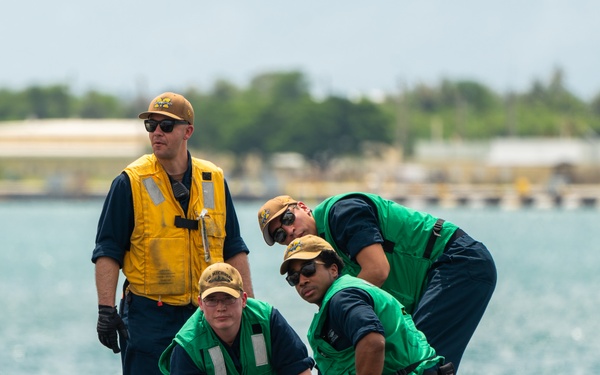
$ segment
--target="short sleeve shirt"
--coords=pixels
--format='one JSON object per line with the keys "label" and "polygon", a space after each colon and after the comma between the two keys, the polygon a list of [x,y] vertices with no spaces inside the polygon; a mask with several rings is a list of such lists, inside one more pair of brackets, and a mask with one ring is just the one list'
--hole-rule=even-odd
{"label": "short sleeve shirt", "polygon": [[339,249],[349,255],[351,259],[355,260],[357,254],[364,248],[376,243],[384,244],[384,239],[379,224],[376,208],[372,201],[365,197],[350,196],[340,200],[333,205],[330,210],[328,220],[332,235],[335,242]]}
{"label": "short sleeve shirt", "polygon": [[347,288],[341,290],[331,297],[328,303],[327,319],[322,332],[323,338],[335,349],[339,351],[343,350],[349,347],[355,347],[360,340],[368,334],[373,332],[385,335],[383,326],[374,310],[374,303],[372,297],[364,290],[357,288]]}

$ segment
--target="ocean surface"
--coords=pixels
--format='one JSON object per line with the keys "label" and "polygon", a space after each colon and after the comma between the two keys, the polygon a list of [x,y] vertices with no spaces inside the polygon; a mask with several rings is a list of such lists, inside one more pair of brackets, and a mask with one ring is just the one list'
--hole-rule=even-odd
{"label": "ocean surface", "polygon": [[[500,208],[461,208],[445,209],[433,206],[414,207],[429,212],[458,224],[473,237],[485,243],[494,255],[498,270],[498,285],[487,311],[464,356],[460,374],[528,374],[535,373],[588,374],[597,372],[600,367],[600,211],[593,209],[564,210],[556,209],[504,210]],[[102,201],[8,201],[0,202],[0,375],[31,374],[66,374],[107,375],[120,374],[120,358],[98,342],[96,331],[97,307],[93,265],[90,260]],[[269,247],[263,242],[255,216],[262,202],[235,202],[244,237],[251,250],[251,268],[256,296],[275,305],[304,339],[315,306],[303,301],[278,273],[283,250],[281,246]]]}

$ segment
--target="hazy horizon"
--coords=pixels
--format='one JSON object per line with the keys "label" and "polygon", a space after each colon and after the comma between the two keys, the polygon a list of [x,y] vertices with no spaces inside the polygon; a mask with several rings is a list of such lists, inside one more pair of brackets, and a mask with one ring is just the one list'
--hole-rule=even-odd
{"label": "hazy horizon", "polygon": [[477,81],[500,93],[527,90],[534,80],[548,82],[557,67],[564,71],[566,88],[585,101],[600,94],[600,77],[592,72],[600,63],[600,26],[596,19],[600,11],[600,2],[581,0],[566,2],[535,0],[524,2],[510,0],[499,3],[483,3],[471,0],[448,3],[443,1],[415,2],[382,1],[367,3],[354,0],[322,2],[312,0],[296,3],[267,0],[255,3],[217,3],[205,1],[160,2],[155,0],[122,2],[110,1],[92,3],[69,0],[42,2],[24,1],[10,3],[3,11],[5,16],[0,28],[3,32],[3,67],[0,71],[0,87],[18,89],[32,85],[67,84],[76,92],[95,90],[121,95],[143,94],[150,96],[165,90],[183,90],[191,86],[207,91],[217,79],[224,79],[244,87],[255,75],[265,72],[298,70],[305,74],[314,92],[374,95],[381,91],[392,92],[421,83],[436,85],[443,79]]}

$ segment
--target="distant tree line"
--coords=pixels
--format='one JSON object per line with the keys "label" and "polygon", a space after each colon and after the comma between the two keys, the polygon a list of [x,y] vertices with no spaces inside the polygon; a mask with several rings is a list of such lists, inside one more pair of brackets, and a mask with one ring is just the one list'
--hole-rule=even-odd
{"label": "distant tree line", "polygon": [[[240,157],[253,152],[266,156],[276,152],[298,152],[324,167],[335,156],[359,154],[365,144],[378,144],[401,147],[409,155],[418,139],[487,139],[500,136],[597,137],[600,132],[600,94],[587,103],[565,89],[563,72],[558,68],[547,82],[534,81],[527,92],[512,92],[500,94],[477,82],[444,80],[434,86],[421,84],[411,88],[400,88],[396,93],[388,93],[378,101],[367,97],[351,98],[333,94],[320,98],[313,98],[308,78],[299,71],[266,73],[254,77],[247,87],[239,87],[225,80],[216,81],[207,93],[191,87],[182,92],[192,103],[196,112],[196,136],[192,137],[190,147],[208,150],[229,151]],[[72,95],[67,85],[53,85],[48,87],[32,86],[20,91],[0,89],[0,121],[34,118],[134,118],[145,109],[149,98],[136,98],[127,100],[105,93],[90,91],[80,96]]]}

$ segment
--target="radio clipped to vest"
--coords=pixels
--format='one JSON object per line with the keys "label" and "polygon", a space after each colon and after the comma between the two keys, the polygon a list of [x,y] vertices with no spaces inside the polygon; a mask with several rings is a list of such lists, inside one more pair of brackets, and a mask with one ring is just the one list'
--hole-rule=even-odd
{"label": "radio clipped to vest", "polygon": [[182,182],[174,180],[171,180],[171,184],[173,191],[174,197],[180,202],[188,198],[189,196],[189,191],[188,189]]}

